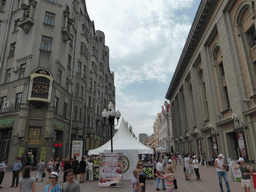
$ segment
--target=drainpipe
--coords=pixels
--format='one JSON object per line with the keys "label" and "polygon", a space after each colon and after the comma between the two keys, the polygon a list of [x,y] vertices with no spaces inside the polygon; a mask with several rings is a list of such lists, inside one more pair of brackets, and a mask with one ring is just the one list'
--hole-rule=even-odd
{"label": "drainpipe", "polygon": [[72,92],[71,109],[70,125],[69,142],[69,146],[68,153],[70,153],[70,158],[72,158],[71,155],[71,145],[72,145],[71,141],[71,137],[73,122],[73,116],[74,100],[75,96],[74,91],[75,91],[74,80],[76,58],[77,41],[78,31],[79,26],[78,23],[79,17],[79,13],[77,13],[77,20],[76,27],[77,27],[75,31],[75,39],[74,52],[73,63],[73,67],[72,67],[73,69],[71,82],[72,84]]}
{"label": "drainpipe", "polygon": [[2,51],[0,61],[0,71],[2,68],[2,66],[4,62],[4,58],[6,50],[7,42],[9,33],[11,20],[12,16],[12,12],[14,4],[14,1],[16,0],[12,0],[11,5],[11,7],[9,13],[7,26],[5,35],[4,40],[3,50]]}

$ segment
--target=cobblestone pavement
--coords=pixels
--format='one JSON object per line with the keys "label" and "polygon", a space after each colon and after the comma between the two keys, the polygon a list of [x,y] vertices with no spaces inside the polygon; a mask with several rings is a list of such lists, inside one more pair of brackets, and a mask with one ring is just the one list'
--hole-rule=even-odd
{"label": "cobblestone pavement", "polygon": [[[192,178],[190,182],[184,180],[184,174],[182,170],[182,166],[178,165],[175,173],[174,174],[177,180],[178,184],[178,192],[218,192],[220,191],[218,183],[217,173],[214,167],[206,167],[200,166],[199,169],[202,181],[195,181],[196,177],[195,174],[192,174]],[[121,181],[119,186],[122,188],[101,188],[97,186],[98,181],[87,181],[81,184],[81,192],[108,192],[112,191],[117,192],[131,192],[131,185],[130,181]],[[7,171],[4,178],[2,185],[3,187],[0,192],[18,192],[18,188],[10,188],[12,179],[12,172]],[[232,192],[243,192],[240,182],[229,181],[230,187]],[[151,192],[155,191],[156,179],[151,180],[146,180],[146,188],[147,192]],[[46,177],[43,182],[36,182],[36,192],[43,192],[47,182]],[[64,185],[63,184],[62,179],[63,174],[61,171],[59,181],[60,186]],[[33,171],[32,176],[36,177],[38,171]],[[252,182],[251,192],[256,192],[254,188]],[[224,181],[223,182],[224,191],[226,191],[226,187]],[[161,187],[161,182],[159,186]]]}

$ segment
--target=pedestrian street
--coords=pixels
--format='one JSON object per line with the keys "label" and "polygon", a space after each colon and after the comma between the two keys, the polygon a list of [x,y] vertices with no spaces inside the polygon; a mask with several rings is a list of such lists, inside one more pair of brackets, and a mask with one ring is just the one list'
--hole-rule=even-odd
{"label": "pedestrian street", "polygon": [[[201,181],[196,181],[195,173],[193,173],[191,178],[191,182],[185,181],[184,176],[183,169],[181,165],[177,165],[176,171],[174,174],[177,180],[178,186],[178,192],[220,192],[218,181],[218,179],[215,167],[207,166],[208,167],[199,166],[199,170],[201,177]],[[102,188],[98,187],[98,181],[87,181],[84,183],[80,183],[81,191],[82,192],[131,192],[131,181],[125,181],[121,182],[118,186],[123,185],[123,187],[119,188]],[[0,192],[18,192],[18,188],[10,188],[12,179],[12,172],[7,171],[4,178],[2,185],[3,187]],[[243,190],[240,182],[229,181],[230,189],[231,187],[231,192],[242,192]],[[146,192],[153,192],[157,190],[155,190],[156,182],[156,177],[155,179],[146,181]],[[36,182],[36,192],[43,192],[45,187],[47,184],[47,179],[45,178],[43,182]],[[62,188],[63,183],[62,180],[63,176],[63,172],[60,172],[59,177],[59,183]],[[38,171],[33,171],[32,174],[33,177],[36,177]],[[253,183],[252,182],[251,192],[256,192],[256,191],[253,187]],[[223,186],[225,192],[226,190],[226,186],[223,180]],[[159,187],[161,190],[161,182]]]}

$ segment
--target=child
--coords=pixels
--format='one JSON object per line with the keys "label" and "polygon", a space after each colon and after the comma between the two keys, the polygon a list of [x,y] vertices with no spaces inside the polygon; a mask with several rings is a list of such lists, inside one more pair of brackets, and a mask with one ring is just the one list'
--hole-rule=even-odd
{"label": "child", "polygon": [[167,174],[165,175],[161,174],[157,175],[160,179],[165,179],[166,181],[166,188],[167,192],[174,192],[174,182],[173,184],[174,176],[172,175],[173,171],[173,168],[171,166],[167,166],[166,170]]}
{"label": "child", "polygon": [[138,169],[134,169],[136,170],[133,170],[133,176],[131,181],[132,185],[132,192],[139,192],[140,190],[140,185],[139,181],[140,171]]}

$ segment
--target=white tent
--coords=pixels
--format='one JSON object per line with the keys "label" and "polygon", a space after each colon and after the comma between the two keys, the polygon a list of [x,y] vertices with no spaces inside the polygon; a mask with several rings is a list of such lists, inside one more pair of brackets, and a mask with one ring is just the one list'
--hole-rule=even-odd
{"label": "white tent", "polygon": [[[123,118],[119,127],[118,131],[113,138],[113,152],[118,151],[133,150],[137,150],[138,152],[138,154],[153,154],[153,149],[150,148],[146,146],[141,143],[136,139],[133,137],[128,127],[128,123],[125,122]],[[105,151],[110,151],[111,149],[111,141],[109,141],[100,147],[93,150],[88,151],[88,155],[99,155],[99,154],[104,152]]]}

